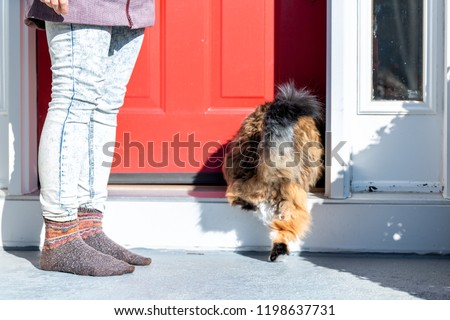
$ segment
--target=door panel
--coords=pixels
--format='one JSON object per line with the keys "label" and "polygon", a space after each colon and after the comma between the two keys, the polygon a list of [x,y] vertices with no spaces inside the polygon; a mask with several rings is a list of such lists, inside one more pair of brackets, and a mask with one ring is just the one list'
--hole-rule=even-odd
{"label": "door panel", "polygon": [[[266,63],[264,54],[265,42],[265,6],[263,2],[259,0],[239,1],[229,0],[222,2],[222,6],[217,8],[217,23],[215,27],[220,31],[220,35],[221,43],[217,43],[216,58],[222,60],[216,65],[220,66],[220,70],[216,70],[217,74],[221,76],[222,83],[221,87],[222,97],[226,98],[243,97],[260,97],[264,96],[265,84],[264,86]],[[246,81],[242,81],[242,75],[246,75]]]}

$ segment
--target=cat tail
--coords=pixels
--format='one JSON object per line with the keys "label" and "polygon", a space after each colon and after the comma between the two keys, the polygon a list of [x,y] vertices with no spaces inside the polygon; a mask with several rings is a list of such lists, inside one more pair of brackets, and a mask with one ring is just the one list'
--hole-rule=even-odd
{"label": "cat tail", "polygon": [[321,123],[323,118],[322,109],[322,105],[315,96],[305,89],[296,89],[292,81],[279,86],[277,95],[265,115],[263,128],[262,139],[263,153],[266,165],[279,169],[285,167],[295,166],[294,133],[294,127],[300,117],[311,117],[317,124]]}

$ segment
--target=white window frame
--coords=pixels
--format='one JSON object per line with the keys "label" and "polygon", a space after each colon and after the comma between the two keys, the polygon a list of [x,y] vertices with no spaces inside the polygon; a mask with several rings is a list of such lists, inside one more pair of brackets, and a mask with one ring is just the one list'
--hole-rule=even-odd
{"label": "white window frame", "polygon": [[439,58],[438,50],[430,50],[430,48],[436,48],[436,42],[441,34],[438,28],[439,19],[433,19],[438,13],[439,7],[442,8],[442,2],[439,0],[424,0],[423,27],[423,101],[391,100],[372,100],[372,68],[373,62],[372,40],[373,0],[363,0],[359,2],[359,19],[358,24],[359,36],[359,43],[358,66],[360,78],[358,90],[359,94],[358,114],[397,114],[402,115],[425,114],[436,114],[436,90],[438,86],[438,75],[440,71],[434,67]]}

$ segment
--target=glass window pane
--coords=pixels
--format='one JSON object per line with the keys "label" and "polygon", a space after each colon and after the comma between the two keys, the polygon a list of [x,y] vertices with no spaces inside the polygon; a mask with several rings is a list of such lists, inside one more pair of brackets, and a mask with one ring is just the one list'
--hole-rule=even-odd
{"label": "glass window pane", "polygon": [[423,101],[423,0],[373,0],[373,21],[372,25],[373,31],[373,81],[372,100],[398,100]]}

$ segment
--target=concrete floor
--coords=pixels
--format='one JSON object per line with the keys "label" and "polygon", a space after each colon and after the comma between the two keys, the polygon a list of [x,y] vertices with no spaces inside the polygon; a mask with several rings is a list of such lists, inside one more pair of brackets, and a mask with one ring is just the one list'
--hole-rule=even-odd
{"label": "concrete floor", "polygon": [[180,299],[199,300],[214,300],[218,299],[237,300],[283,300],[287,299],[304,300],[348,300],[352,299],[385,300],[433,299],[450,300],[450,256],[385,255],[373,254],[319,254],[307,253],[291,255],[285,262],[273,263],[266,262],[267,253],[253,252],[209,252],[161,251],[142,249],[132,250],[153,258],[152,266],[145,267],[137,267],[133,274],[114,277],[87,277],[55,272],[46,272],[38,269],[39,251],[0,251],[0,299],[19,300],[52,299],[75,300],[161,300],[176,300]]}

